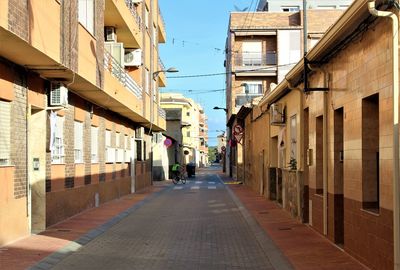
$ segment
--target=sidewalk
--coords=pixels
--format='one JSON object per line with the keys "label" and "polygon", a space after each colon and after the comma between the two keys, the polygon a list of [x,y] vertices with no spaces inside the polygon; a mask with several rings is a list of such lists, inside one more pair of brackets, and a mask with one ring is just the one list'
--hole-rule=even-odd
{"label": "sidewalk", "polygon": [[344,252],[310,227],[297,221],[275,203],[264,198],[246,186],[232,182],[232,179],[220,173],[219,175],[224,182],[229,183],[229,187],[235,194],[264,230],[293,265],[297,269],[317,270],[324,269],[346,270],[369,269]]}
{"label": "sidewalk", "polygon": [[33,235],[15,242],[6,246],[0,247],[0,269],[16,270],[29,268],[49,255],[66,246],[75,240],[86,234],[90,231],[100,226],[119,214],[144,200],[152,194],[162,190],[171,184],[165,181],[163,182],[154,182],[153,186],[133,194],[128,195],[101,205],[97,208],[93,208],[70,218],[62,222],[50,227],[45,231],[37,235]]}

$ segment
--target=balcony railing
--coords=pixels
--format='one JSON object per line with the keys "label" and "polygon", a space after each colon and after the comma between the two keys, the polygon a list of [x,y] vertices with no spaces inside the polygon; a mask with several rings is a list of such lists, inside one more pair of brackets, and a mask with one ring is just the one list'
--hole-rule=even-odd
{"label": "balcony railing", "polygon": [[164,119],[166,119],[166,111],[160,107],[158,109],[159,116]]}
{"label": "balcony railing", "polygon": [[120,81],[122,85],[132,92],[134,95],[140,99],[142,99],[142,89],[134,80],[124,69],[118,62],[115,58],[113,58],[109,52],[105,51],[104,64],[104,68],[108,70],[112,75]]}
{"label": "balcony railing", "polygon": [[158,62],[160,67],[160,70],[165,70],[165,66],[161,59],[162,58],[158,58]]}
{"label": "balcony railing", "polygon": [[235,105],[236,107],[240,107],[245,104],[250,103],[254,98],[264,95],[262,94],[243,94],[241,95],[237,95],[235,99]]}
{"label": "balcony railing", "polygon": [[140,30],[142,29],[142,20],[139,14],[138,13],[136,6],[132,0],[125,0],[125,3],[128,8],[130,11],[132,15],[135,19],[138,25]]}
{"label": "balcony railing", "polygon": [[261,53],[245,52],[234,55],[234,61],[236,66],[255,66],[255,67],[259,66],[276,65],[277,63],[276,51],[268,51],[265,53]]}

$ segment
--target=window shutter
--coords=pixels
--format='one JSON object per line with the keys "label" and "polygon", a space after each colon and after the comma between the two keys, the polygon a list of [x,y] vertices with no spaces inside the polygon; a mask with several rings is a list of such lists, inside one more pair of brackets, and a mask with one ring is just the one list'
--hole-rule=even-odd
{"label": "window shutter", "polygon": [[10,102],[0,101],[0,165],[8,165],[10,162],[10,143],[11,135],[10,137],[11,129],[11,106]]}
{"label": "window shutter", "polygon": [[92,126],[91,129],[91,161],[94,162],[98,162],[98,128]]}

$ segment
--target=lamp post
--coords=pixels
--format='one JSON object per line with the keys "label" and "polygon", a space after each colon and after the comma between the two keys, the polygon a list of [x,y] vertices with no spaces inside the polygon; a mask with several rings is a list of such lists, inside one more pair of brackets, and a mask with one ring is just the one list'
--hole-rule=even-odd
{"label": "lamp post", "polygon": [[216,106],[212,109],[217,110],[224,110],[227,114],[227,109],[225,108],[220,107]]}
{"label": "lamp post", "polygon": [[[150,128],[149,135],[150,133],[152,137],[151,148],[151,181],[153,184],[153,180],[154,152],[153,144],[154,142],[154,138],[151,132],[152,131],[152,127],[154,120],[154,97],[155,93],[153,91],[155,91],[155,87],[153,87],[151,92],[154,96],[150,98]],[[153,72],[152,77],[153,78],[152,85],[156,84],[156,82],[155,82],[158,77],[160,73],[170,73],[179,72],[176,68],[172,67],[171,67],[167,69],[164,69]],[[158,83],[157,86],[158,88]]]}

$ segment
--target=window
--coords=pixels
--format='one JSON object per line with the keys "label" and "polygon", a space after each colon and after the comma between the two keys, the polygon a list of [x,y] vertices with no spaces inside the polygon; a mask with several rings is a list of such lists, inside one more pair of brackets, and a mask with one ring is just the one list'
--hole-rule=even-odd
{"label": "window", "polygon": [[79,0],[79,4],[78,8],[79,14],[79,22],[92,34],[94,34],[94,0]]}
{"label": "window", "polygon": [[91,162],[93,163],[97,163],[98,161],[98,127],[91,126]]}
{"label": "window", "polygon": [[248,93],[249,94],[258,95],[263,93],[262,81],[251,81],[243,83],[246,85],[242,88],[244,88],[244,92],[245,94],[247,89]]}
{"label": "window", "polygon": [[316,159],[315,166],[316,164],[316,193],[319,194],[323,194],[323,150],[324,152],[323,146],[324,148],[323,141],[323,117],[325,116],[320,116],[316,118],[316,149],[315,153]]}
{"label": "window", "polygon": [[155,25],[153,25],[153,45],[156,46],[157,46],[157,35],[158,37],[157,33],[157,29]]}
{"label": "window", "polygon": [[379,142],[380,133],[379,132],[379,93],[362,99],[362,195],[363,203],[362,205],[364,209],[370,210],[378,212],[380,205],[380,172],[379,167],[380,163]]}
{"label": "window", "polygon": [[187,131],[187,137],[190,138],[190,131]]}
{"label": "window", "polygon": [[75,121],[74,124],[74,155],[75,163],[83,163],[83,123],[81,122]]}
{"label": "window", "polygon": [[296,115],[293,115],[290,119],[290,158],[293,160],[297,160],[297,122]]}
{"label": "window", "polygon": [[190,116],[190,112],[189,111],[185,113],[187,114],[185,115]]}
{"label": "window", "polygon": [[149,71],[146,67],[145,70],[145,83],[144,85],[146,93],[148,93],[149,95],[150,85],[149,86],[150,78],[149,80],[150,75]]}
{"label": "window", "polygon": [[150,18],[149,14],[149,10],[146,5],[145,10],[145,25],[147,30],[149,27],[149,18],[150,20],[149,16]]}
{"label": "window", "polygon": [[11,130],[11,104],[10,102],[0,101],[0,166],[5,165],[9,165],[10,163],[10,146],[11,134],[10,136]]}
{"label": "window", "polygon": [[115,158],[116,162],[120,162],[119,163],[123,162],[123,154],[124,152],[121,146],[121,134],[120,132],[116,132],[116,144],[115,153],[116,157]]}
{"label": "window", "polygon": [[137,161],[141,161],[143,160],[142,153],[142,143],[143,143],[142,139],[136,139],[136,157]]}
{"label": "window", "polygon": [[281,8],[283,12],[298,12],[300,9],[300,7],[298,6],[282,6]]}
{"label": "window", "polygon": [[59,116],[55,116],[55,125],[51,127],[52,138],[51,153],[52,164],[61,164],[65,162],[64,159],[65,155],[64,146],[64,117]]}
{"label": "window", "polygon": [[113,147],[111,147],[111,130],[106,130],[105,138],[106,160],[107,163],[113,163],[115,160],[115,151]]}
{"label": "window", "polygon": [[258,66],[262,65],[262,42],[260,41],[252,41],[250,42],[243,42],[242,47],[242,65],[245,66]]}
{"label": "window", "polygon": [[124,161],[127,162],[125,163],[130,162],[130,151],[128,147],[128,140],[129,136],[127,135],[125,135],[124,138]]}

